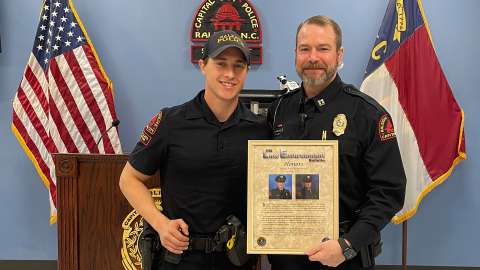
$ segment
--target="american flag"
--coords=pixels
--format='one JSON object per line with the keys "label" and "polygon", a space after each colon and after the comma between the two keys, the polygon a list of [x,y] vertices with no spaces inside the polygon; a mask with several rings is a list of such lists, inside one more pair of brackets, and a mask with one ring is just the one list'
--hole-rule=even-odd
{"label": "american flag", "polygon": [[405,202],[402,210],[396,214],[392,221],[396,223],[400,223],[412,217],[416,212],[421,201],[428,193],[447,179],[453,171],[456,165],[467,157],[466,152],[464,133],[464,114],[454,97],[445,75],[442,70],[435,51],[425,15],[420,0],[390,0],[371,55],[361,89],[374,98],[386,108],[392,117],[407,178],[407,184]]}
{"label": "american flag", "polygon": [[[106,131],[117,120],[112,93],[112,85],[103,68],[81,21],[71,1],[63,0],[44,0],[33,47],[20,84],[13,101],[13,113],[12,130],[35,167],[49,191],[51,210],[50,223],[56,222],[56,179],[52,153],[122,153],[117,128]],[[96,142],[101,138],[101,143],[97,147]]]}

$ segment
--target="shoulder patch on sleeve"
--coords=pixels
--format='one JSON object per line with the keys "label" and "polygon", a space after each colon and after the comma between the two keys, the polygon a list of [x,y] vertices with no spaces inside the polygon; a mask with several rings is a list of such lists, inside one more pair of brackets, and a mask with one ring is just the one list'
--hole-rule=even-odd
{"label": "shoulder patch on sleeve", "polygon": [[392,139],[396,137],[392,120],[388,114],[383,114],[380,118],[378,122],[378,134],[381,141],[384,141]]}
{"label": "shoulder patch on sleeve", "polygon": [[161,111],[151,119],[147,125],[143,130],[142,134],[140,136],[140,142],[146,146],[150,144],[152,138],[156,133],[159,125],[162,119],[162,115],[163,115],[162,111]]}

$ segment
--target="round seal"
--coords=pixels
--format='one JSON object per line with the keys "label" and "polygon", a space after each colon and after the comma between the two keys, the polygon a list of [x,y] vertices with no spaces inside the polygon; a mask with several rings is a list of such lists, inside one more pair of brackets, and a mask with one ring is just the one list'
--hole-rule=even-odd
{"label": "round seal", "polygon": [[260,237],[257,239],[257,243],[260,247],[264,247],[266,244],[266,239],[264,237]]}
{"label": "round seal", "polygon": [[[122,264],[125,270],[142,270],[141,261],[141,256],[138,247],[138,241],[140,236],[143,231],[143,219],[136,210],[132,210],[125,218],[122,223],[123,232],[121,253],[122,257]],[[161,201],[161,195],[160,188],[154,188],[149,190],[150,191],[154,200],[155,206],[162,212]]]}

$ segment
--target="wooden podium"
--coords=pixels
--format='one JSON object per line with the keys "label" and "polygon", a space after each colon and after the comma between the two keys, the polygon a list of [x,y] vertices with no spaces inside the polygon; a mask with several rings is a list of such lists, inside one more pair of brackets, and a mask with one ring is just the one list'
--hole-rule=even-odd
{"label": "wooden podium", "polygon": [[[131,207],[120,191],[118,183],[121,172],[128,159],[128,155],[66,154],[54,154],[57,180],[58,238],[58,270],[109,269],[141,269],[140,260],[137,246],[139,233],[144,229],[141,219]],[[148,183],[149,188],[158,187],[159,179],[158,175]]]}
{"label": "wooden podium", "polygon": [[[121,192],[118,183],[121,172],[128,159],[127,155],[71,154],[54,154],[57,180],[57,201],[58,249],[58,270],[112,269],[119,270],[141,270],[141,259],[138,250],[138,237],[143,230],[143,220],[130,205]],[[147,183],[158,209],[160,203],[159,177],[158,174]],[[257,269],[268,269],[265,256],[262,257],[264,267],[258,262]]]}

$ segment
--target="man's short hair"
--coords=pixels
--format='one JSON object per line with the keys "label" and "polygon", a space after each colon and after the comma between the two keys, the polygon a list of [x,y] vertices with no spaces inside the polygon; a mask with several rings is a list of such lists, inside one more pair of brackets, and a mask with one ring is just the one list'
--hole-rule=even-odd
{"label": "man's short hair", "polygon": [[327,16],[319,15],[308,18],[304,21],[298,26],[296,36],[296,46],[298,42],[298,35],[302,27],[306,24],[312,24],[323,27],[330,25],[333,29],[336,37],[336,45],[339,50],[342,46],[342,31],[340,27],[334,20]]}

